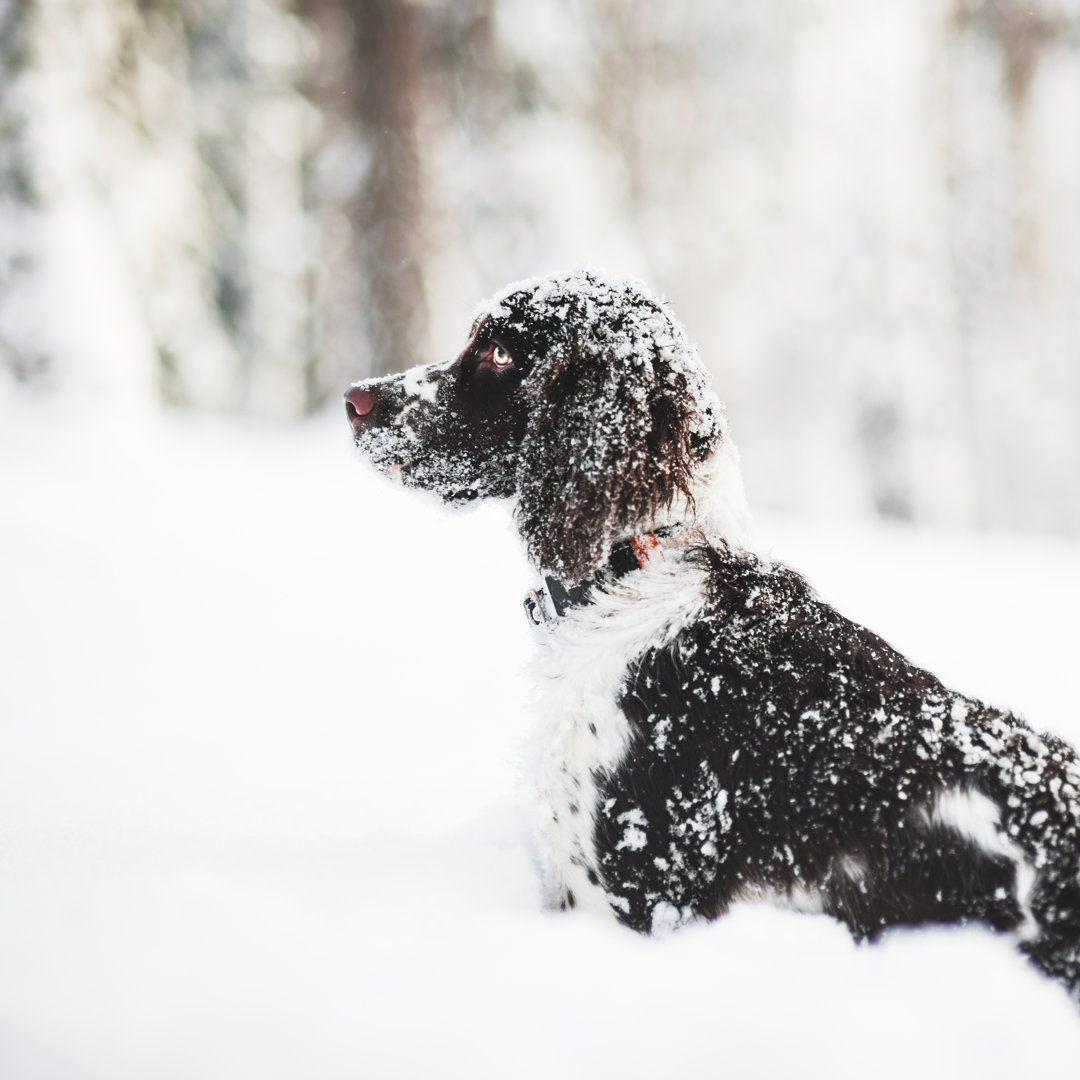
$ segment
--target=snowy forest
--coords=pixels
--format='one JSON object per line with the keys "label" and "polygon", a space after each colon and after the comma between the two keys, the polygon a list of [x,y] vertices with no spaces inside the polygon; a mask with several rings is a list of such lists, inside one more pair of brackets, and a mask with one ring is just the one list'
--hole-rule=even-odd
{"label": "snowy forest", "polygon": [[876,944],[856,944],[839,922],[747,901],[717,920],[648,939],[586,913],[544,910],[535,835],[534,637],[520,606],[533,578],[502,504],[451,513],[356,461],[341,396],[351,380],[458,355],[479,302],[510,281],[579,266],[637,278],[668,299],[711,370],[740,451],[759,555],[792,565],[827,601],[952,686],[1080,745],[1076,684],[1080,580],[1080,0],[0,0],[0,1076],[5,1080],[444,1080],[643,1080],[678,1075],[757,1080],[945,1080],[1075,1075],[1080,1049],[1077,1004],[985,926],[893,928]]}
{"label": "snowy forest", "polygon": [[509,280],[579,264],[640,278],[671,301],[713,371],[734,423],[755,505],[798,512],[873,513],[909,520],[1078,534],[1080,515],[1080,2],[1065,0],[430,0],[7,0],[0,9],[0,365],[9,381],[39,389],[280,417],[309,414],[357,377],[455,355],[476,302]]}

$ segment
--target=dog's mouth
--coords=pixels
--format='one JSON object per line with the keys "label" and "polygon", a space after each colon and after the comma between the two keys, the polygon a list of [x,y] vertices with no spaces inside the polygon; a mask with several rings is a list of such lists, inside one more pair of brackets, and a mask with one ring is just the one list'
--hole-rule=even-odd
{"label": "dog's mouth", "polygon": [[354,440],[354,444],[362,457],[366,459],[374,468],[390,479],[399,483],[403,481],[403,473],[408,470],[411,464],[411,456],[408,452],[408,440],[401,431],[387,428],[374,428],[357,434]]}

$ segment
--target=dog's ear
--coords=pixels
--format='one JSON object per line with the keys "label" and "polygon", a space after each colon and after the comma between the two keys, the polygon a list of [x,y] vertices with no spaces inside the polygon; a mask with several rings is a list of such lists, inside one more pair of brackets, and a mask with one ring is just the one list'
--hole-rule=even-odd
{"label": "dog's ear", "polygon": [[529,381],[529,424],[518,464],[516,520],[531,557],[542,569],[568,584],[580,582],[606,562],[613,543],[633,531],[644,531],[680,492],[691,503],[691,473],[711,452],[723,428],[722,414],[697,355],[663,308],[652,302],[610,321],[570,316],[560,344],[543,360]]}

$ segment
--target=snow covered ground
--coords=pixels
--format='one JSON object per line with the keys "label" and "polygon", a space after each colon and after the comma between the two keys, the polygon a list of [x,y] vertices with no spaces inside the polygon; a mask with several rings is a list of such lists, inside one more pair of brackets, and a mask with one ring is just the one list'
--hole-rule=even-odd
{"label": "snow covered ground", "polygon": [[[665,940],[646,940],[582,915],[540,910],[523,773],[530,727],[523,670],[531,645],[519,602],[529,578],[500,507],[451,515],[357,466],[336,413],[293,429],[185,416],[156,420],[14,400],[0,401],[0,1074],[5,1080],[492,1077],[1007,1077],[1068,1074],[1080,1064],[1080,1013],[1003,942],[977,929],[894,932],[879,947],[857,947],[829,920],[752,907]],[[1080,553],[1062,544],[879,528],[769,521],[763,532],[827,597],[960,688],[1024,712],[1034,723],[1080,740],[1075,691]]]}

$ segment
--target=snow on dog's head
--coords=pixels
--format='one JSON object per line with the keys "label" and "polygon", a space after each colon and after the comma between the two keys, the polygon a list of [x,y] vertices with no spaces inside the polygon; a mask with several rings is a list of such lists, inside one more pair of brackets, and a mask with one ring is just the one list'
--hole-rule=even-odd
{"label": "snow on dog's head", "polygon": [[671,312],[639,284],[577,271],[513,284],[479,307],[465,348],[454,362],[415,368],[403,374],[358,383],[346,393],[346,408],[358,447],[378,467],[410,486],[431,490],[451,504],[487,497],[517,497],[515,517],[529,554],[539,568],[569,582],[578,582],[604,563],[618,538],[652,527],[676,502],[683,510],[694,505],[694,477],[726,436],[725,417],[695,350]]}

